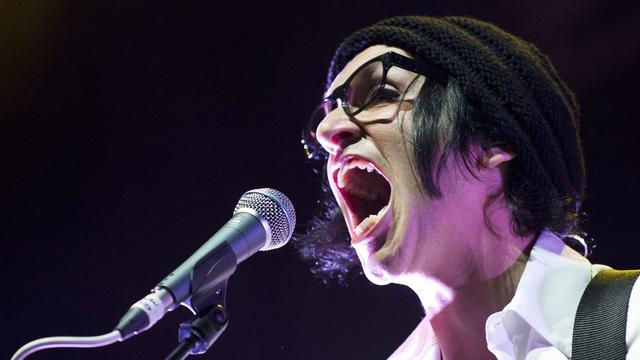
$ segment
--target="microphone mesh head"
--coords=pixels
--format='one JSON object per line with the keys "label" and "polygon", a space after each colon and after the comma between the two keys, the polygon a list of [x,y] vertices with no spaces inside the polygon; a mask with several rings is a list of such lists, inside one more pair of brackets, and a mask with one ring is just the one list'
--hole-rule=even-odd
{"label": "microphone mesh head", "polygon": [[292,235],[296,222],[296,216],[294,208],[289,199],[283,194],[276,190],[268,188],[249,190],[240,199],[234,210],[234,215],[239,212],[245,211],[248,209],[258,214],[267,225],[269,229],[265,229],[271,235],[264,247],[260,250],[264,251],[282,247],[288,242]]}

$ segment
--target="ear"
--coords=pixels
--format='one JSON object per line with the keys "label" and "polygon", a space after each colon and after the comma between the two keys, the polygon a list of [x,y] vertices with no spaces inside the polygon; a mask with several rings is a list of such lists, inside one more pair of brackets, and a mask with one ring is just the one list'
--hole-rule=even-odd
{"label": "ear", "polygon": [[506,146],[494,146],[484,149],[482,157],[480,159],[480,165],[486,168],[497,168],[499,165],[504,164],[511,160],[515,158],[515,153],[510,147]]}

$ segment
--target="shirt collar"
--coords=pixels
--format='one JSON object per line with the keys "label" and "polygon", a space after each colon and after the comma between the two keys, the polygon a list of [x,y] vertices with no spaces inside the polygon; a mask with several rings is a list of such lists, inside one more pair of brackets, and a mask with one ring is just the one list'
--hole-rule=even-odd
{"label": "shirt collar", "polygon": [[582,294],[592,276],[591,263],[565,245],[559,236],[546,229],[537,238],[518,285],[514,296],[510,303],[501,311],[491,315],[486,321],[486,332],[488,348],[499,358],[524,358],[529,351],[538,347],[553,346],[566,356],[570,356],[573,327],[576,310]]}

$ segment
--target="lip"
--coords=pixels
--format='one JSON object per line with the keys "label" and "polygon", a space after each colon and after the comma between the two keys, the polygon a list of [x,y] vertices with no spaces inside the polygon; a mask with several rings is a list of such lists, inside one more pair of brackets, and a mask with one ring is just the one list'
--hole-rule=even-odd
{"label": "lip", "polygon": [[[374,161],[364,156],[357,154],[343,154],[330,160],[330,174],[329,179],[333,188],[336,190],[335,193],[339,194],[338,202],[342,204],[342,208],[346,210],[347,227],[351,237],[351,244],[354,245],[359,243],[368,238],[375,238],[389,228],[391,221],[391,215],[393,187],[388,177],[380,166]],[[339,187],[337,178],[340,168],[349,162],[355,160],[359,160],[368,162],[372,164],[377,172],[387,181],[390,187],[390,195],[386,210],[380,216],[378,222],[366,231],[357,237],[354,230],[355,226],[355,215],[351,210],[352,206],[349,202],[348,197],[345,190]]]}

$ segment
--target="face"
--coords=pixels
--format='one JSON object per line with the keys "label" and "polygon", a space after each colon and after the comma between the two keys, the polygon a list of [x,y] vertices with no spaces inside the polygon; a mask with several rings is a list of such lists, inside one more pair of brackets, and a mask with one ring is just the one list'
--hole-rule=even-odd
{"label": "face", "polygon": [[[419,175],[414,164],[413,147],[411,143],[412,104],[426,78],[412,72],[393,66],[387,74],[387,91],[399,93],[390,112],[388,105],[382,110],[350,116],[339,106],[332,110],[319,124],[316,134],[318,141],[329,154],[327,169],[330,186],[344,216],[351,238],[366,275],[373,283],[384,284],[391,282],[404,283],[418,273],[427,274],[441,281],[455,283],[468,266],[474,245],[460,240],[474,230],[473,222],[461,220],[481,211],[484,190],[454,163],[449,164],[440,178],[441,197],[435,200],[428,197],[422,187]],[[381,45],[376,45],[366,49],[353,58],[336,78],[326,94],[331,94],[335,88],[343,84],[353,73],[369,60],[390,51],[411,57],[402,49]],[[459,266],[457,273],[442,269]]]}

